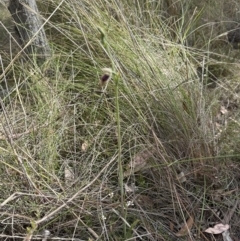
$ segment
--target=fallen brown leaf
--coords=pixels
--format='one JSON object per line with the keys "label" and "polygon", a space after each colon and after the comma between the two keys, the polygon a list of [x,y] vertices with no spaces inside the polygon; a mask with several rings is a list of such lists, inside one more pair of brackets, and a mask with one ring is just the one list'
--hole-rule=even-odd
{"label": "fallen brown leaf", "polygon": [[128,176],[132,173],[134,173],[144,169],[147,164],[147,162],[152,155],[152,150],[144,150],[146,151],[142,151],[136,154],[130,162],[128,166],[128,170],[124,172],[124,177]]}
{"label": "fallen brown leaf", "polygon": [[211,227],[205,230],[204,232],[210,233],[213,234],[218,234],[222,233],[227,230],[229,229],[229,225],[227,224],[223,225],[225,224],[220,223],[218,224],[216,224],[212,229]]}
{"label": "fallen brown leaf", "polygon": [[177,237],[180,237],[188,235],[188,234],[190,231],[193,225],[194,221],[193,217],[191,216],[190,216],[186,223],[184,225],[176,234]]}

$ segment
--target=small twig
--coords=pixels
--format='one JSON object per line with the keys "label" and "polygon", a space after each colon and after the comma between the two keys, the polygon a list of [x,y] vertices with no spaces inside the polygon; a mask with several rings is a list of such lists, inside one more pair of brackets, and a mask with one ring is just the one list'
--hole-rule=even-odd
{"label": "small twig", "polygon": [[7,204],[9,202],[13,200],[22,195],[24,194],[20,192],[17,192],[13,194],[9,197],[2,203],[0,204],[0,208]]}
{"label": "small twig", "polygon": [[30,126],[29,129],[21,133],[11,134],[12,133],[7,133],[7,131],[8,130],[4,129],[5,134],[4,136],[0,135],[0,140],[10,140],[8,139],[12,140],[17,139],[21,137],[36,131],[39,129],[46,127],[50,124],[48,123],[47,123],[43,124],[43,125],[36,128],[36,127],[31,128]]}
{"label": "small twig", "polygon": [[50,219],[54,216],[61,210],[64,208],[71,202],[76,198],[85,190],[91,186],[102,174],[115,160],[115,157],[113,157],[111,161],[98,173],[94,179],[81,189],[78,191],[70,198],[63,204],[54,210],[50,213],[46,215],[42,218],[36,221],[35,223],[38,225],[41,223]]}
{"label": "small twig", "polygon": [[21,192],[16,192],[14,193],[10,196],[3,202],[0,204],[0,208],[1,208],[7,204],[8,202],[12,201],[17,198],[21,196],[26,196],[41,197],[47,197],[51,198],[51,196],[42,195],[34,194],[27,193]]}

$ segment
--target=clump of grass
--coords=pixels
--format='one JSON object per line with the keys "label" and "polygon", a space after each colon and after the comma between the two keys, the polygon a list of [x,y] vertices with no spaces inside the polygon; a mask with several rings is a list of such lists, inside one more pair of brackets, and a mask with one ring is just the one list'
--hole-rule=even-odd
{"label": "clump of grass", "polygon": [[[228,93],[238,92],[230,84],[237,80],[236,68],[226,62],[231,68],[231,75],[217,77],[216,85],[214,90],[203,84],[197,73],[199,59],[216,62],[212,57],[194,49],[190,49],[184,45],[184,41],[192,26],[187,22],[177,23],[179,42],[172,42],[173,24],[164,17],[158,17],[164,11],[163,6],[157,3],[137,2],[136,11],[130,9],[131,4],[124,0],[121,6],[114,1],[71,1],[60,2],[53,1],[42,7],[46,14],[58,6],[56,13],[48,24],[47,32],[52,45],[53,55],[42,66],[38,66],[34,60],[13,62],[9,74],[4,75],[5,83],[12,82],[11,86],[1,102],[2,106],[1,121],[2,125],[1,148],[1,157],[2,195],[1,208],[7,210],[1,219],[11,219],[11,223],[4,224],[4,235],[8,237],[32,235],[36,235],[47,229],[51,231],[52,235],[67,239],[95,240],[175,240],[177,236],[185,238],[189,236],[191,240],[210,238],[202,232],[208,227],[204,224],[212,216],[219,221],[220,217],[216,217],[214,207],[221,207],[221,211],[227,213],[230,205],[224,195],[230,191],[228,198],[237,198],[237,186],[238,174],[228,169],[229,165],[239,166],[231,156],[239,157],[236,143],[230,139],[237,137],[238,112],[230,110],[226,104]],[[104,86],[98,85],[103,75],[102,68],[112,69],[113,73],[111,80]],[[201,15],[192,14],[196,24]],[[188,224],[185,234],[180,229]],[[234,102],[237,106],[239,98],[235,96]],[[236,214],[231,220],[238,219]]]}

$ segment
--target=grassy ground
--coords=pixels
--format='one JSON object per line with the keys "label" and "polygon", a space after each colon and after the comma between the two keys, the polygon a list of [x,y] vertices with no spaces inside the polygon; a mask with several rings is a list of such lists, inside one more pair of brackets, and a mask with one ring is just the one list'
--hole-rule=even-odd
{"label": "grassy ground", "polygon": [[[230,237],[234,240],[239,240],[239,163],[240,159],[239,104],[239,50],[234,48],[227,42],[226,31],[239,20],[232,10],[240,1],[229,2],[203,1],[202,5],[188,1],[168,1],[164,4],[159,1],[104,1],[84,0],[50,1],[38,2],[44,17],[57,10],[45,27],[52,51],[52,56],[40,66],[36,64],[36,57],[21,56],[13,61],[17,48],[2,49],[1,98],[0,172],[1,176],[0,222],[1,240],[41,240],[48,229],[51,234],[48,240],[223,240],[223,236],[209,234],[204,231],[218,223],[230,224]],[[106,74],[110,77],[104,81]]]}

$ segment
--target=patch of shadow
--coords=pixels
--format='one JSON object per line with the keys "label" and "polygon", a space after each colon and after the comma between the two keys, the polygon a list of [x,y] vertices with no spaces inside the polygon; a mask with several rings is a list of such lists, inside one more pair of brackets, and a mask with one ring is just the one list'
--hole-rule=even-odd
{"label": "patch of shadow", "polygon": [[240,25],[239,25],[234,29],[230,30],[227,35],[228,42],[232,44],[233,48],[238,49],[240,46],[239,47],[240,41]]}
{"label": "patch of shadow", "polygon": [[223,64],[208,64],[210,65],[206,65],[203,67],[201,66],[197,67],[197,74],[201,82],[205,85],[210,88],[214,88],[217,86],[217,82],[224,78],[225,78],[232,75],[231,71],[226,68],[228,67],[221,65]]}

